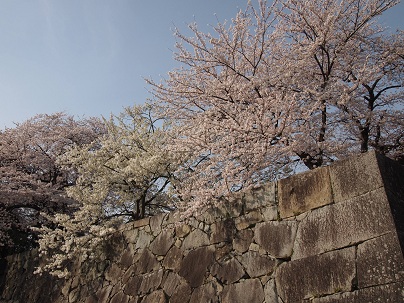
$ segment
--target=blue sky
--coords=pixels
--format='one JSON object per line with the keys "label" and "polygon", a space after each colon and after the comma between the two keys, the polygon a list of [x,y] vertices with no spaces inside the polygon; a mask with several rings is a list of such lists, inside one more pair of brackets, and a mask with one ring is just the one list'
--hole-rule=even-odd
{"label": "blue sky", "polygon": [[[157,80],[177,65],[173,59],[174,39],[172,31],[174,26],[185,30],[188,23],[196,21],[203,30],[209,30],[208,24],[214,25],[217,17],[220,21],[234,17],[239,8],[245,8],[247,0],[86,0],[0,0],[0,129],[13,126],[13,122],[21,122],[37,114],[63,111],[76,116],[108,116],[111,112],[117,114],[125,107],[137,103],[142,103],[150,96],[143,78],[150,77]],[[404,4],[401,3],[382,17],[383,24],[395,28],[404,29]]]}

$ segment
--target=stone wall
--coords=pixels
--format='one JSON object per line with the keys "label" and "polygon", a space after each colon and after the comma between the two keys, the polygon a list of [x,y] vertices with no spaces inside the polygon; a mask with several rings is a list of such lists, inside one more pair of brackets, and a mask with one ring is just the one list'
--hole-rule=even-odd
{"label": "stone wall", "polygon": [[179,225],[175,213],[159,215],[126,225],[105,248],[106,259],[95,264],[77,262],[75,266],[76,274],[69,280],[56,280],[48,276],[32,276],[35,251],[10,257],[0,265],[3,274],[0,278],[1,302],[25,303],[46,302],[164,303],[210,302],[237,303],[283,303],[304,302],[323,303],[352,302],[356,303],[375,302],[404,302],[404,260],[402,250],[404,239],[404,169],[393,161],[370,152],[326,167],[287,178],[239,196],[231,206],[208,211]]}

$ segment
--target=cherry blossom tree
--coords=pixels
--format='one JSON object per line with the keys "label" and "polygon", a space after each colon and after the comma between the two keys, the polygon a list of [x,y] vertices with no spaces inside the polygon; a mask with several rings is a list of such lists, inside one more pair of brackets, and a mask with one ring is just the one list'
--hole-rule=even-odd
{"label": "cherry blossom tree", "polygon": [[402,33],[388,34],[377,24],[377,17],[400,1],[374,0],[278,0],[269,5],[267,1],[258,1],[257,9],[251,2],[229,22],[220,23],[214,27],[212,33],[201,32],[195,23],[188,26],[194,36],[187,36],[176,30],[178,41],[175,56],[181,67],[170,72],[161,83],[147,80],[162,115],[178,125],[179,132],[170,145],[173,150],[184,151],[192,155],[180,175],[184,176],[180,191],[185,199],[197,208],[214,201],[225,200],[232,192],[258,185],[264,181],[290,174],[297,168],[311,169],[372,148],[394,158],[403,157],[403,42]]}
{"label": "cherry blossom tree", "polygon": [[176,182],[174,174],[183,156],[177,153],[173,154],[166,150],[165,145],[171,131],[165,123],[155,120],[148,105],[126,108],[124,112],[105,121],[107,133],[89,145],[77,146],[61,156],[58,161],[63,169],[77,171],[79,176],[75,185],[66,189],[68,196],[75,200],[80,202],[80,207],[72,214],[58,214],[49,218],[57,228],[49,228],[45,226],[40,230],[40,251],[46,258],[46,262],[37,272],[48,271],[61,277],[69,274],[67,265],[69,260],[79,256],[84,259],[89,258],[95,258],[100,251],[97,247],[103,243],[112,235],[121,224],[140,219],[150,215],[175,209],[178,196],[174,194],[173,184]]}
{"label": "cherry blossom tree", "polygon": [[44,213],[50,215],[56,212],[65,213],[71,212],[74,201],[66,196],[64,189],[74,184],[77,177],[77,171],[69,169],[62,169],[56,162],[56,158],[75,146],[79,146],[83,144],[88,144],[105,131],[101,120],[95,118],[76,120],[71,116],[64,113],[56,113],[49,115],[38,115],[22,123],[16,124],[15,128],[7,128],[0,132],[0,169],[1,173],[0,186],[0,246],[1,254],[8,254],[28,249],[36,245],[36,234],[30,228],[40,226],[47,221],[40,213]]}

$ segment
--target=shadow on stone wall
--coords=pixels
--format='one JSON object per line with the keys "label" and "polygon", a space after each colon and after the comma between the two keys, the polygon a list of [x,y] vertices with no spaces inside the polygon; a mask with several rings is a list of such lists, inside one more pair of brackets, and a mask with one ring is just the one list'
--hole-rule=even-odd
{"label": "shadow on stone wall", "polygon": [[404,302],[403,216],[404,208],[403,191],[404,169],[392,161],[371,152],[332,165],[287,178],[239,196],[231,206],[208,210],[200,216],[178,225],[177,213],[159,215],[125,225],[105,247],[106,259],[96,263],[75,263],[75,275],[67,280],[56,280],[47,276],[33,276],[32,271],[35,261],[34,252],[9,257],[3,273],[3,287],[0,302],[26,303],[41,302],[95,302],[116,303],[120,302],[153,303],[221,302],[226,303],[280,303],[307,302],[322,303],[355,302]]}

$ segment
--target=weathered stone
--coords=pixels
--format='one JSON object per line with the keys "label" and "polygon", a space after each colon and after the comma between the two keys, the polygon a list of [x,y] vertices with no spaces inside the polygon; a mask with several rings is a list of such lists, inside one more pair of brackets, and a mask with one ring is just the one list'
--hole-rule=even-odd
{"label": "weathered stone", "polygon": [[197,248],[203,246],[209,245],[209,238],[207,234],[202,231],[198,229],[196,229],[190,233],[184,240],[182,244],[182,249],[185,250]]}
{"label": "weathered stone", "polygon": [[137,241],[135,247],[135,249],[144,248],[149,246],[151,241],[153,240],[153,236],[149,233],[145,232],[144,230],[140,230],[139,233]]}
{"label": "weathered stone", "polygon": [[291,257],[293,251],[293,247],[296,235],[297,223],[293,221],[283,221],[279,222],[275,221],[265,223],[257,224],[255,231],[254,239],[257,244],[266,251],[273,257],[278,258],[287,259]]}
{"label": "weathered stone", "polygon": [[163,231],[154,239],[149,248],[155,255],[164,256],[172,246],[174,243],[173,231],[171,230],[167,230]]}
{"label": "weathered stone", "polygon": [[261,255],[257,252],[253,251],[249,251],[238,258],[241,263],[251,278],[259,277],[265,275],[271,275],[274,269],[276,262],[271,258],[267,256]]}
{"label": "weathered stone", "polygon": [[191,293],[191,287],[186,283],[182,283],[184,284],[179,285],[176,290],[174,294],[171,297],[169,301],[171,303],[187,303],[190,301]]}
{"label": "weathered stone", "polygon": [[111,292],[112,288],[111,284],[106,287],[101,288],[96,292],[97,298],[99,303],[108,303],[109,301],[109,296]]}
{"label": "weathered stone", "polygon": [[148,217],[138,220],[132,222],[131,224],[132,228],[136,228],[145,226],[149,225],[150,219],[150,217]]}
{"label": "weathered stone", "polygon": [[276,288],[274,279],[270,279],[265,285],[264,289],[265,299],[264,303],[278,303],[278,297],[276,292]]}
{"label": "weathered stone", "polygon": [[123,273],[122,271],[117,264],[113,263],[109,266],[105,273],[105,279],[111,281],[115,281],[119,279],[119,277],[121,277]]}
{"label": "weathered stone", "polygon": [[129,268],[133,263],[133,256],[131,251],[129,250],[125,250],[122,255],[120,262],[120,263],[123,267],[124,268]]}
{"label": "weathered stone", "polygon": [[394,225],[384,190],[382,188],[347,201],[335,204],[319,209],[313,211],[304,219],[300,223],[295,242],[294,251],[292,259],[297,259],[348,246],[357,243],[382,235],[395,229]]}
{"label": "weathered stone", "polygon": [[370,286],[387,284],[393,282],[404,281],[404,260],[398,240],[396,232],[392,232],[377,238],[369,240],[358,246],[357,255],[357,264],[358,286],[360,288],[365,288]]}
{"label": "weathered stone", "polygon": [[269,221],[272,221],[277,220],[279,215],[278,210],[278,206],[268,206],[263,208],[262,207],[261,212],[265,222]]}
{"label": "weathered stone", "polygon": [[320,298],[316,298],[311,302],[316,303],[369,303],[374,303],[378,302],[383,303],[395,303],[404,302],[404,282],[400,281],[402,282],[361,289],[353,292],[340,293]]}
{"label": "weathered stone", "polygon": [[354,280],[356,276],[355,261],[355,248],[352,247],[341,250],[330,252],[320,255],[294,261],[282,263],[277,269],[276,274],[276,282],[278,294],[284,302],[301,302],[306,299],[332,294],[338,291],[350,291]]}
{"label": "weathered stone", "polygon": [[177,237],[182,238],[186,236],[190,233],[191,229],[189,225],[184,223],[175,228],[175,233]]}
{"label": "weathered stone", "polygon": [[143,298],[144,299],[140,302],[143,303],[166,303],[167,301],[164,293],[162,290],[158,290],[151,293],[151,294]]}
{"label": "weathered stone", "polygon": [[125,230],[123,231],[123,235],[127,242],[133,244],[137,242],[138,238],[138,229],[131,229],[129,230]]}
{"label": "weathered stone", "polygon": [[246,252],[251,244],[253,239],[254,233],[252,230],[248,229],[244,230],[241,230],[237,232],[234,236],[233,241],[233,246],[236,251],[242,253]]}
{"label": "weathered stone", "polygon": [[163,270],[159,270],[157,271],[145,274],[142,277],[142,282],[139,291],[142,294],[146,294],[157,289],[161,284],[163,276]]}
{"label": "weathered stone", "polygon": [[123,293],[124,292],[120,292],[118,293],[112,297],[111,301],[109,302],[112,303],[128,303],[129,301],[129,300],[128,296]]}
{"label": "weathered stone", "polygon": [[195,250],[190,251],[185,257],[182,261],[180,269],[179,274],[186,279],[190,286],[194,288],[199,286],[203,284],[204,279],[209,267],[213,264],[214,260],[214,249],[211,247],[202,247]]}
{"label": "weathered stone", "polygon": [[178,247],[174,246],[168,251],[168,252],[164,259],[163,264],[162,264],[164,268],[169,269],[175,270],[177,271],[180,267],[180,263],[183,257],[183,253],[182,252]]}
{"label": "weathered stone", "polygon": [[170,272],[169,271],[163,279],[162,287],[164,291],[168,296],[172,296],[176,289],[181,283],[182,278],[176,273]]}
{"label": "weathered stone", "polygon": [[159,263],[154,255],[147,249],[143,249],[140,253],[140,257],[136,263],[135,270],[135,274],[140,274],[150,272],[153,270],[155,270],[159,267]]}
{"label": "weathered stone", "polygon": [[276,182],[271,182],[260,187],[251,189],[249,192],[243,194],[242,200],[245,207],[245,211],[249,211],[257,209],[261,209],[276,204]]}
{"label": "weathered stone", "polygon": [[211,273],[213,275],[224,284],[228,284],[233,283],[239,280],[240,278],[244,276],[245,272],[239,261],[238,261],[234,258],[229,259],[231,260],[227,260],[219,263],[219,262],[216,263],[212,266]]}
{"label": "weathered stone", "polygon": [[221,303],[262,303],[264,300],[264,293],[263,288],[259,280],[260,279],[248,279],[250,280],[245,280],[238,283],[232,284],[228,286],[225,286],[222,294],[222,298]]}
{"label": "weathered stone", "polygon": [[208,283],[201,286],[195,289],[192,293],[191,297],[190,302],[207,303],[219,303],[219,300],[216,287],[216,284],[212,283]]}
{"label": "weathered stone", "polygon": [[243,216],[239,217],[235,219],[235,223],[237,230],[243,230],[254,225],[255,224],[263,221],[263,217],[260,211],[256,210],[251,212],[250,212]]}
{"label": "weathered stone", "polygon": [[167,214],[161,213],[163,214],[158,214],[151,217],[150,218],[150,225],[151,231],[154,236],[156,236],[161,232],[162,228],[162,224],[164,220],[164,219]]}
{"label": "weathered stone", "polygon": [[134,276],[130,278],[129,279],[127,283],[124,287],[124,293],[131,296],[135,296],[139,294],[139,292],[143,278],[142,276]]}
{"label": "weathered stone", "polygon": [[211,229],[212,231],[210,239],[211,244],[213,244],[223,242],[232,242],[233,236],[235,231],[235,227],[234,220],[232,219],[228,219],[226,220],[217,222],[217,223],[212,224]]}
{"label": "weathered stone", "polygon": [[330,175],[334,198],[335,202],[339,202],[347,200],[379,188],[383,186],[383,181],[381,177],[375,152],[371,150],[371,152],[352,157],[350,158],[336,163],[330,167]]}
{"label": "weathered stone", "polygon": [[215,253],[215,259],[218,260],[224,259],[228,259],[229,257],[232,253],[233,249],[231,245],[232,244],[225,243],[225,244],[219,247],[216,246]]}
{"label": "weathered stone", "polygon": [[303,173],[278,181],[279,199],[279,210],[281,218],[287,218],[333,202],[328,167],[323,167],[315,170]]}

